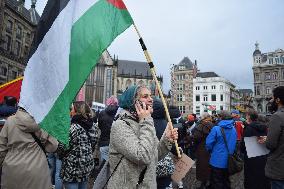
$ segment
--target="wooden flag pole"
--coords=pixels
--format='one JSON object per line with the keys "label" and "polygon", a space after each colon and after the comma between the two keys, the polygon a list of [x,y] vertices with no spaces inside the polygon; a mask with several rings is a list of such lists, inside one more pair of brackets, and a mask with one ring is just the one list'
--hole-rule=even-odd
{"label": "wooden flag pole", "polygon": [[[170,126],[171,130],[173,130],[173,126],[171,120],[167,106],[159,83],[157,78],[155,68],[150,56],[148,52],[145,44],[134,22],[133,24],[135,29],[138,35],[140,44],[142,48],[146,59],[151,71],[152,75],[154,79],[160,96],[164,107],[165,109],[167,119]],[[176,140],[174,141],[178,157],[181,158],[181,156],[178,145],[177,141]]]}

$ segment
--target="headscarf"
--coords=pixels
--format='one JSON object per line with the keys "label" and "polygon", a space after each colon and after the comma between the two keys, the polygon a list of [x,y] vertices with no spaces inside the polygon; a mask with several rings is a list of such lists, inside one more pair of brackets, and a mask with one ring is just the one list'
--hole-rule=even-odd
{"label": "headscarf", "polygon": [[119,98],[119,107],[120,107],[127,110],[134,111],[135,111],[135,103],[134,101],[137,94],[138,89],[142,86],[140,86],[135,85],[128,88],[128,89],[123,92],[123,93]]}
{"label": "headscarf", "polygon": [[109,97],[106,101],[106,106],[111,106],[109,105],[118,106],[118,99],[114,96]]}

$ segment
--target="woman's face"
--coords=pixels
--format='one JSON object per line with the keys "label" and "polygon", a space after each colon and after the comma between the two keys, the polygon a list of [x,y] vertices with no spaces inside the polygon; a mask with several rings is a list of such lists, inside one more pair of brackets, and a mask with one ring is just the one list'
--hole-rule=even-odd
{"label": "woman's face", "polygon": [[142,88],[139,95],[139,101],[143,102],[142,103],[144,102],[146,106],[146,107],[151,106],[152,108],[153,104],[153,100],[151,96],[151,91],[147,88]]}

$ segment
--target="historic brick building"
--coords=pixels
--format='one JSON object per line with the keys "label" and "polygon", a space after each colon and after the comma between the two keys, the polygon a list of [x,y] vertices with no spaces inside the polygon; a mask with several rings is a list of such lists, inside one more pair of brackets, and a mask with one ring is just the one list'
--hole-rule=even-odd
{"label": "historic brick building", "polygon": [[177,65],[173,65],[171,72],[171,104],[179,107],[180,111],[185,114],[193,113],[193,80],[196,76],[197,70],[197,63],[192,63],[190,59],[188,57],[184,57],[182,61],[178,64]]}
{"label": "historic brick building", "polygon": [[[142,62],[126,60],[119,60],[114,55],[113,59],[108,52],[109,51],[105,51],[102,55],[99,61],[94,69],[86,81],[83,87],[83,91],[85,91],[85,98],[86,102],[90,103],[93,101],[104,103],[106,99],[113,95],[118,96],[130,86],[132,85],[143,84],[150,86],[154,93],[155,87],[154,82],[147,62]],[[159,75],[158,79],[161,85],[163,81],[163,77]]]}
{"label": "historic brick building", "polygon": [[5,83],[18,77],[23,75],[29,53],[33,39],[38,21],[39,21],[40,17],[35,8],[36,0],[32,0],[32,4],[29,10],[24,7],[25,0],[0,0],[0,84]]}

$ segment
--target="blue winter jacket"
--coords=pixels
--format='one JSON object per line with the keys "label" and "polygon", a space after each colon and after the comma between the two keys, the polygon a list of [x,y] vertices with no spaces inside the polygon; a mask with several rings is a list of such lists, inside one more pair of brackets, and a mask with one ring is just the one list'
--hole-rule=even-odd
{"label": "blue winter jacket", "polygon": [[225,129],[224,130],[226,137],[230,154],[233,154],[236,146],[237,135],[236,131],[234,127],[234,120],[223,120],[218,123],[218,125],[213,127],[210,132],[206,139],[206,149],[211,153],[211,157],[209,163],[213,166],[219,168],[227,168],[228,152],[225,145],[222,135],[221,131],[221,127]]}

